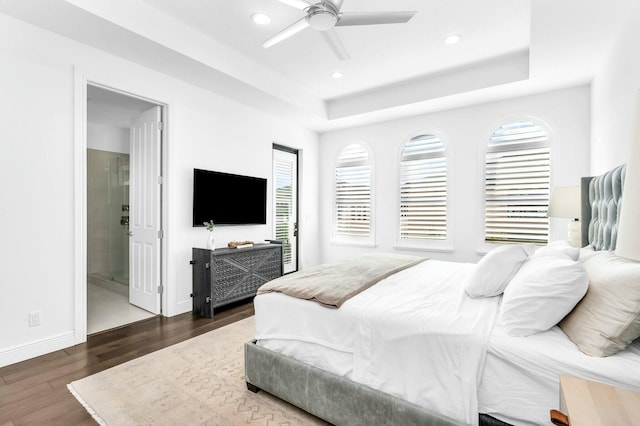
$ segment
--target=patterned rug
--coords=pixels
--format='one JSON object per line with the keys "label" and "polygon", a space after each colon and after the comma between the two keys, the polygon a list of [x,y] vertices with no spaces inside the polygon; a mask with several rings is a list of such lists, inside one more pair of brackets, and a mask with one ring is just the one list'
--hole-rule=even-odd
{"label": "patterned rug", "polygon": [[254,336],[255,324],[251,317],[93,375],[69,384],[68,388],[99,424],[108,425],[326,425],[326,423],[262,391],[256,394],[247,390],[244,379],[244,353],[243,344]]}

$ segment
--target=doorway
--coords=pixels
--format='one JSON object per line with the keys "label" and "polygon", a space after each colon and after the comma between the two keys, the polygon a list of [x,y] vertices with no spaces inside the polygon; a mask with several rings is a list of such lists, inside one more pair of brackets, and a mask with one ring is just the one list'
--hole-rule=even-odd
{"label": "doorway", "polygon": [[87,88],[86,205],[87,219],[87,335],[124,325],[160,314],[161,299],[161,252],[161,184],[162,106],[136,97],[89,84]]}
{"label": "doorway", "polygon": [[275,239],[281,241],[283,245],[283,272],[287,274],[298,270],[298,241],[299,237],[298,224],[298,150],[273,143],[273,210],[274,233]]}

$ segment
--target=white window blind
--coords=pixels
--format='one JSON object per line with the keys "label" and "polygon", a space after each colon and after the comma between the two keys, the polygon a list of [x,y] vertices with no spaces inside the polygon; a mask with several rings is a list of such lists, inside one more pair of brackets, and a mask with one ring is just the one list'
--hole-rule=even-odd
{"label": "white window blind", "polygon": [[342,149],[339,155],[335,172],[335,218],[336,234],[344,236],[369,237],[371,233],[371,169],[368,152],[364,147],[358,144],[351,144]]}
{"label": "white window blind", "polygon": [[529,243],[544,244],[548,242],[549,227],[547,214],[550,192],[550,149],[547,135],[543,128],[531,121],[517,121],[502,126],[494,132],[490,139],[485,163],[485,243]]}
{"label": "white window blind", "polygon": [[401,154],[400,169],[400,239],[432,239],[443,240],[447,238],[447,162],[444,144],[438,137],[428,134],[424,134],[412,138],[405,145]]}

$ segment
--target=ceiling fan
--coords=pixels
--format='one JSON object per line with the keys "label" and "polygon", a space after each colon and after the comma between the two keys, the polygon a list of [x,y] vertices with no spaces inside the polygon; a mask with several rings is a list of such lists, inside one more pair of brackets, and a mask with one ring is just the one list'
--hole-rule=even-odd
{"label": "ceiling fan", "polygon": [[416,13],[415,11],[373,12],[363,12],[343,13],[339,12],[344,0],[322,0],[317,3],[312,3],[307,0],[278,0],[281,2],[305,12],[306,15],[264,42],[263,47],[268,48],[280,42],[309,27],[320,32],[336,55],[341,61],[351,58],[334,28],[340,26],[375,25],[382,24],[407,23]]}

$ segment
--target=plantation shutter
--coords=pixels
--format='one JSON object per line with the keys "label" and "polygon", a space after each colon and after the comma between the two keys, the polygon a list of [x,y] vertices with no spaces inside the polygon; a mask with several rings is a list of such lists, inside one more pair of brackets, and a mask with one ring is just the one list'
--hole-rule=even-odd
{"label": "plantation shutter", "polygon": [[549,225],[547,215],[550,192],[550,151],[547,134],[541,126],[529,121],[519,121],[503,125],[491,136],[486,156],[485,193],[486,200],[485,219],[485,241],[489,243],[528,243],[547,244],[549,234]]}
{"label": "plantation shutter", "polygon": [[406,143],[402,151],[400,167],[400,239],[437,239],[442,240],[447,238],[447,161],[443,142],[437,136],[425,134],[414,137]]}
{"label": "plantation shutter", "polygon": [[369,237],[371,232],[371,170],[368,153],[364,147],[358,144],[351,144],[342,149],[339,156],[335,173],[335,198],[336,234],[344,236]]}

